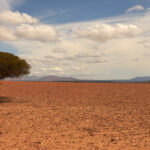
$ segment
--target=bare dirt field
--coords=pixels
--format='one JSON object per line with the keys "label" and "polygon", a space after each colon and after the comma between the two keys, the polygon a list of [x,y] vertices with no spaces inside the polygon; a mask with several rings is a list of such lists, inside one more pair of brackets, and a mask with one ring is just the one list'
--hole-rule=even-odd
{"label": "bare dirt field", "polygon": [[150,150],[150,84],[131,84],[123,83],[125,84],[113,83],[69,83],[47,82],[17,82],[1,81],[0,84],[0,150]]}

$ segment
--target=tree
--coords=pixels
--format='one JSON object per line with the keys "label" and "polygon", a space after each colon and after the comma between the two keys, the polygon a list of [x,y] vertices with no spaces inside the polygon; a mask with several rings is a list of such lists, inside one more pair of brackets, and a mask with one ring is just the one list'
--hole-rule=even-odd
{"label": "tree", "polygon": [[21,59],[17,56],[16,56],[13,54],[5,52],[0,52],[0,79],[3,79],[9,77],[13,78],[14,77],[20,77],[26,75],[30,73],[30,65],[23,59]]}

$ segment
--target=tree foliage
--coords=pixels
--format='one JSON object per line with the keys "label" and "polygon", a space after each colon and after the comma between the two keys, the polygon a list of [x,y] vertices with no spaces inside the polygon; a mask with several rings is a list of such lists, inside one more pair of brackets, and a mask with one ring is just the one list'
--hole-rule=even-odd
{"label": "tree foliage", "polygon": [[0,52],[0,79],[3,79],[9,77],[13,78],[14,77],[20,77],[24,75],[26,75],[30,73],[30,66],[24,59],[20,59],[19,57],[14,55],[10,53],[4,52]]}

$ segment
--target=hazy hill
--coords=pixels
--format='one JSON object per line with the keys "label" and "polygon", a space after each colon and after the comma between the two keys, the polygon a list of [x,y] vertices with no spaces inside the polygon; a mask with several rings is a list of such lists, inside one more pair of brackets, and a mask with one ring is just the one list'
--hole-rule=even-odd
{"label": "hazy hill", "polygon": [[145,82],[150,81],[150,76],[147,76],[143,77],[136,77],[130,80],[130,81],[135,82]]}
{"label": "hazy hill", "polygon": [[63,77],[51,75],[47,76],[42,76],[44,77],[36,76],[28,76],[20,78],[12,78],[14,79],[7,78],[6,80],[22,81],[63,81],[61,82],[65,81],[69,81],[73,82],[73,81],[88,82],[122,82],[120,83],[129,82],[150,82],[150,76],[144,77],[137,77],[127,80],[89,80],[91,79],[87,80],[82,80],[71,77]]}
{"label": "hazy hill", "polygon": [[29,76],[18,78],[7,78],[6,80],[21,81],[77,81],[77,79],[70,77],[63,77],[51,75],[47,76],[42,76],[44,77],[36,76]]}
{"label": "hazy hill", "polygon": [[46,76],[39,78],[39,81],[77,81],[77,79],[70,77],[62,77],[50,75],[51,76]]}

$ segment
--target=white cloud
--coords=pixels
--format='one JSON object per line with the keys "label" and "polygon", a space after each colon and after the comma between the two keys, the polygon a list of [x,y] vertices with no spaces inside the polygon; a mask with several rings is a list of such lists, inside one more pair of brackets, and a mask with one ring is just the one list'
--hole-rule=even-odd
{"label": "white cloud", "polygon": [[35,18],[27,14],[23,13],[8,11],[4,11],[0,13],[0,28],[1,32],[0,39],[2,41],[11,41],[18,40],[16,41],[23,40],[27,40],[36,41],[47,42],[54,41],[56,40],[56,36],[57,34],[55,28],[50,25],[46,25],[42,24]]}
{"label": "white cloud", "polygon": [[11,27],[0,26],[0,41],[16,41],[25,40],[32,41],[49,42],[53,42],[57,40],[57,34],[55,28],[51,27],[53,26],[47,25],[38,24],[36,25],[22,24],[22,25],[11,28]]}
{"label": "white cloud", "polygon": [[56,32],[54,28],[52,26],[48,25],[41,25],[43,24],[38,25],[34,25],[24,24],[25,25],[18,26],[16,30],[16,35],[20,38],[22,38],[28,40],[33,40],[37,41],[46,42],[55,41],[56,39]]}
{"label": "white cloud", "polygon": [[112,25],[106,24],[97,24],[92,26],[91,26],[85,29],[81,29],[76,31],[77,35],[82,38],[86,38],[94,41],[106,41],[118,38],[124,38],[133,37],[139,35],[141,33],[141,29],[140,29],[136,26],[131,24],[127,25],[121,24]]}
{"label": "white cloud", "polygon": [[11,9],[11,5],[13,1],[14,0],[0,0],[0,12],[7,10],[10,10]]}
{"label": "white cloud", "polygon": [[15,12],[12,11],[12,8],[22,2],[22,0],[0,0],[0,35],[0,41],[23,41],[27,40],[30,41],[34,41],[47,42],[56,41],[57,37],[57,33],[55,29],[55,28],[50,25],[41,24],[39,20],[25,13],[21,13],[17,11]]}
{"label": "white cloud", "polygon": [[127,10],[126,12],[128,13],[134,11],[141,11],[145,9],[142,5],[138,5],[134,6],[128,9]]}
{"label": "white cloud", "polygon": [[0,0],[0,12],[6,11],[7,10],[11,10],[11,8],[21,3],[23,1],[21,0]]}
{"label": "white cloud", "polygon": [[12,41],[17,40],[17,37],[14,35],[13,31],[12,31],[7,28],[3,26],[0,26],[0,41]]}
{"label": "white cloud", "polygon": [[32,17],[27,14],[23,13],[22,14],[19,12],[5,11],[4,11],[0,13],[0,24],[13,25],[21,24],[30,23],[28,24],[34,23],[38,23],[38,20],[37,19]]}

